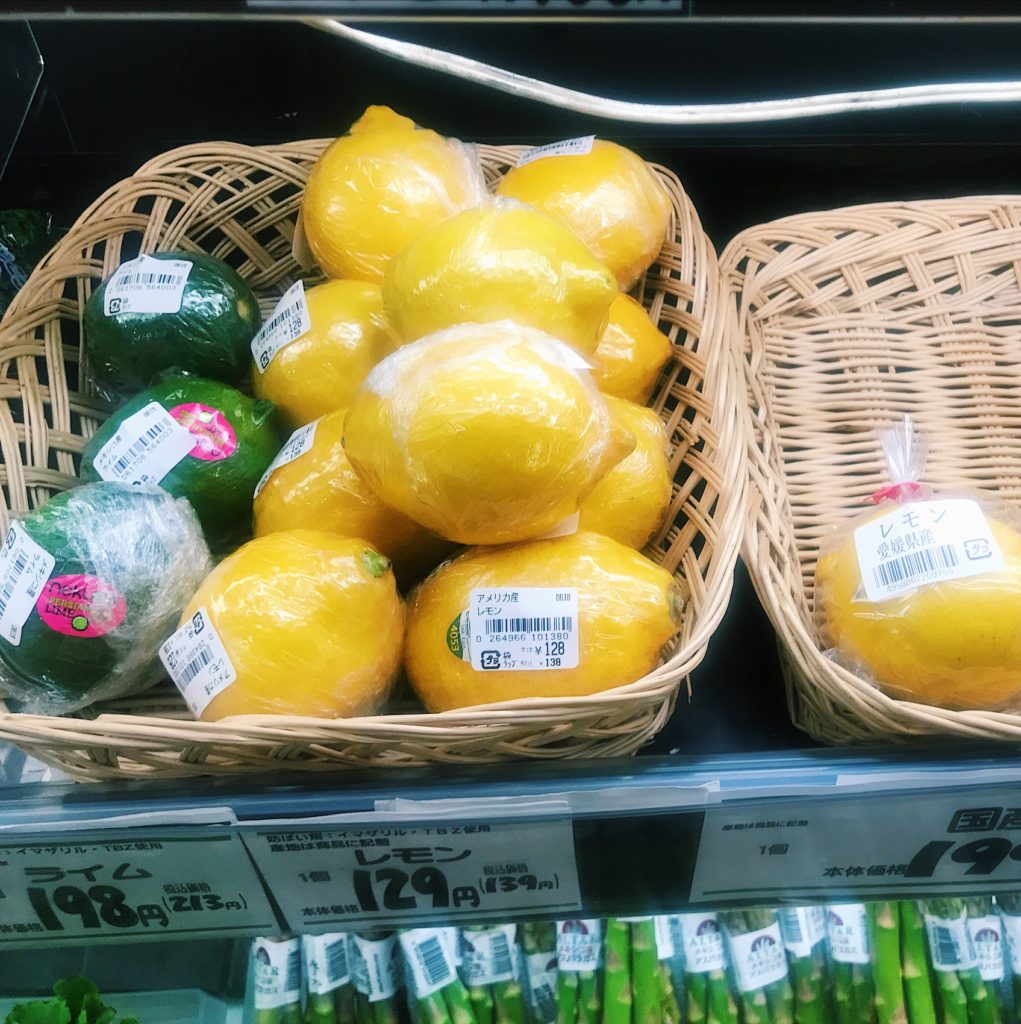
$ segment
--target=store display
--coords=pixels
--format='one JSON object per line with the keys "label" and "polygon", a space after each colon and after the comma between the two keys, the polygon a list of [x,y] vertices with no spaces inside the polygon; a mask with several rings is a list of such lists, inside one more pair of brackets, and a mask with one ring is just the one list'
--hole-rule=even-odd
{"label": "store display", "polygon": [[198,516],[209,544],[216,550],[235,545],[248,533],[253,491],[275,455],[279,444],[272,422],[273,406],[267,401],[254,401],[228,385],[215,381],[177,374],[164,374],[160,380],[121,407],[99,429],[83,450],[81,472],[82,480],[108,479],[134,486],[141,484],[156,485],[175,497],[185,497]]}
{"label": "store display", "polygon": [[667,235],[670,218],[670,197],[646,162],[627,148],[607,140],[587,137],[525,151],[498,184],[497,194],[525,202],[557,217],[575,232],[616,278],[621,289],[629,291],[656,258]]}
{"label": "store display", "polygon": [[198,522],[189,505],[152,486],[133,488],[123,483],[99,482],[68,490],[12,524],[0,555],[0,684],[30,712],[61,713],[145,689],[160,677],[157,649],[211,564]]}
{"label": "store display", "polygon": [[203,253],[190,251],[167,251],[142,255],[121,264],[93,292],[83,309],[82,322],[88,347],[90,366],[98,391],[109,400],[125,399],[149,385],[159,371],[178,369],[233,384],[240,382],[248,365],[249,346],[260,324],[257,300],[249,285],[225,262]]}
{"label": "store display", "polygon": [[392,260],[382,283],[385,313],[401,341],[408,343],[460,324],[509,321],[544,332],[587,356],[594,352],[607,322],[609,308],[616,292],[613,277],[593,256],[581,239],[557,220],[527,205],[498,198],[425,230]]}
{"label": "store display", "polygon": [[309,176],[300,212],[304,233],[315,260],[328,276],[380,282],[389,261],[421,232],[478,203],[487,194],[475,150],[455,140],[447,139],[382,106],[370,106],[345,135],[333,142],[319,158]]}
{"label": "store display", "polygon": [[618,292],[610,306],[607,323],[592,359],[594,378],[600,390],[605,394],[643,404],[649,400],[661,372],[669,361],[672,350],[670,340],[656,326],[645,309],[631,296]]}
{"label": "store display", "polygon": [[287,290],[252,342],[253,361],[252,382],[255,395],[273,402],[283,422],[293,429],[334,411],[346,407],[367,373],[396,346],[392,334],[384,319],[380,286],[363,281],[333,280],[307,289],[300,280]]}

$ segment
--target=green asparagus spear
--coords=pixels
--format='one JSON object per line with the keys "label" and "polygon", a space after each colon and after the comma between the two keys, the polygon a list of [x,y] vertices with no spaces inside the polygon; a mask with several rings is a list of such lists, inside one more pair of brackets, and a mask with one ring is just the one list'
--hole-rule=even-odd
{"label": "green asparagus spear", "polygon": [[355,996],[355,1016],[357,1024],[374,1024],[374,1015],[372,1009],[372,1005],[369,1001],[367,995],[360,991],[356,991]]}
{"label": "green asparagus spear", "polygon": [[716,969],[706,975],[706,985],[708,996],[708,1024],[738,1024],[738,1007],[725,971]]}
{"label": "green asparagus spear", "polygon": [[355,1024],[354,1013],[354,990],[353,985],[349,983],[336,990],[336,997],[335,1002],[338,1024]]}
{"label": "green asparagus spear", "polygon": [[654,924],[651,919],[630,922],[631,962],[631,975],[633,991],[633,1024],[659,1024],[661,1011],[660,987],[657,981],[659,967]]}
{"label": "green asparagus spear", "polygon": [[304,1024],[338,1024],[335,1008],[333,992],[323,993],[314,993],[310,992],[304,1018]]}
{"label": "green asparagus spear", "polygon": [[671,972],[667,963],[661,960],[657,964],[657,970],[656,979],[662,1024],[679,1024],[681,1017],[680,1009],[677,1002]]}
{"label": "green asparagus spear", "polygon": [[708,1018],[708,994],[707,975],[703,973],[686,973],[685,978],[686,1004],[686,1020],[691,1024],[700,1024]]}
{"label": "green asparagus spear", "polygon": [[578,971],[578,1003],[577,1018],[580,1024],[599,1024],[601,1008],[601,1000],[599,990],[599,978],[595,970]]}
{"label": "green asparagus spear", "polygon": [[[979,1020],[974,1024],[1001,1024],[1003,1017],[1003,1007],[1001,987],[999,983],[1002,979],[1002,958],[998,963],[997,977],[987,980],[982,977],[981,949],[978,973],[978,979],[985,991],[987,1002],[985,1006],[978,1005],[984,1001],[977,994],[973,996],[970,990],[975,983],[974,977],[961,978],[969,1001],[969,1009],[973,1001],[979,1008]],[[991,897],[973,897],[964,899],[966,913],[969,919],[995,917],[996,911]],[[1002,942],[998,946],[1002,957]]]}
{"label": "green asparagus spear", "polygon": [[914,901],[903,901],[898,904],[901,929],[901,959],[906,1009],[909,1024],[936,1024],[936,1011],[930,983],[926,952],[926,939],[923,919]]}
{"label": "green asparagus spear", "polygon": [[900,933],[900,919],[896,905],[891,902],[879,902],[869,906],[874,942],[874,976],[876,996],[875,1005],[878,1024],[908,1024],[904,998],[904,987],[901,972]]}
{"label": "green asparagus spear", "polygon": [[789,963],[792,987],[794,994],[794,1012],[796,1024],[824,1024],[824,1010],[823,973],[821,967],[821,955],[813,950],[813,955],[806,957],[792,957]]}
{"label": "green asparagus spear", "polygon": [[605,954],[604,1005],[603,1024],[631,1024],[631,1015],[633,999],[632,985],[630,975],[630,937],[627,923],[612,918],[607,922],[604,944]]}
{"label": "green asparagus spear", "polygon": [[851,964],[837,961],[833,965],[834,991],[834,1006],[837,1024],[856,1024],[854,1018],[852,996],[852,977]]}
{"label": "green asparagus spear", "polygon": [[941,1000],[943,1012],[943,1024],[968,1024],[968,1002],[958,975],[957,971],[934,971],[935,979]]}
{"label": "green asparagus spear", "polygon": [[495,1013],[496,1024],[526,1024],[524,995],[521,983],[517,979],[494,983],[492,991]]}
{"label": "green asparagus spear", "polygon": [[575,1024],[578,1018],[577,1010],[579,983],[577,973],[570,971],[560,971],[558,978],[558,1024]]}
{"label": "green asparagus spear", "polygon": [[420,997],[417,1001],[419,1024],[450,1024],[450,1016],[441,990],[426,996]]}
{"label": "green asparagus spear", "polygon": [[858,1024],[875,1024],[876,1020],[875,1000],[876,994],[870,965],[854,963],[851,967],[851,1003],[853,1019]]}
{"label": "green asparagus spear", "polygon": [[476,986],[467,986],[467,992],[476,1024],[495,1024],[495,1005],[489,986],[482,985]]}
{"label": "green asparagus spear", "polygon": [[482,1024],[476,1020],[469,993],[464,984],[459,979],[455,979],[441,990],[449,1010],[452,1024]]}
{"label": "green asparagus spear", "polygon": [[556,927],[554,922],[548,921],[536,922],[523,922],[519,927],[520,940],[523,952],[527,955],[543,952],[554,952],[556,948]]}

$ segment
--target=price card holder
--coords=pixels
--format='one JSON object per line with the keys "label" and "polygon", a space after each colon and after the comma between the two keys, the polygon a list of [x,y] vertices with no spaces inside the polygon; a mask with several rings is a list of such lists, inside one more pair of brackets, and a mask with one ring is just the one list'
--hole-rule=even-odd
{"label": "price card holder", "polygon": [[83,939],[88,943],[161,940],[167,936],[197,935],[215,937],[278,932],[280,925],[238,834],[225,829],[193,833],[139,829],[92,834],[77,832],[46,837],[0,835],[0,949],[21,946],[66,945]]}

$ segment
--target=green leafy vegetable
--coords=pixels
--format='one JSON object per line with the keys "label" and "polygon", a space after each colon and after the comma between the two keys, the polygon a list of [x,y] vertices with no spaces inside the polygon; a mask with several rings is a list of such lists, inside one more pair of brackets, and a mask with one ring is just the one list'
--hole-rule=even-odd
{"label": "green leafy vegetable", "polygon": [[[54,998],[15,1005],[4,1020],[4,1024],[113,1024],[117,1021],[116,1010],[103,1003],[96,985],[86,977],[77,977],[56,982],[53,987]],[[122,1018],[118,1024],[140,1024],[135,1018]]]}

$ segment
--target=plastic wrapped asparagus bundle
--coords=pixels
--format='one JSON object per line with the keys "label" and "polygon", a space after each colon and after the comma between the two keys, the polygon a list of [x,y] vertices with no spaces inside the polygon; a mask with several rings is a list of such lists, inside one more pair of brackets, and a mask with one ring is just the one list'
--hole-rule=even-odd
{"label": "plastic wrapped asparagus bundle", "polygon": [[967,916],[967,925],[975,948],[979,973],[993,1006],[993,1024],[1000,1024],[1005,1014],[1004,988],[1006,955],[1002,921],[995,908],[991,897],[974,897],[964,899]]}
{"label": "plastic wrapped asparagus bundle", "polygon": [[715,1024],[738,1024],[738,1007],[727,971],[727,957],[719,915],[713,912],[679,914],[675,919],[679,927],[682,950],[685,1009],[685,1019],[693,1024],[710,1020]]}
{"label": "plastic wrapped asparagus bundle", "polygon": [[731,967],[739,994],[739,1006],[743,1024],[794,1024],[794,1001],[780,928],[774,910],[755,909],[720,913],[727,942]]}
{"label": "plastic wrapped asparagus bundle", "polygon": [[[627,1024],[630,1020],[630,989],[628,988],[627,1016],[615,1006],[616,1016],[610,1017],[608,1008],[604,1009],[602,999],[603,923],[597,919],[558,920],[556,927],[556,945],[558,965],[557,999],[559,1024],[598,1024],[602,1012],[606,1024]],[[622,928],[627,935],[626,925]],[[629,962],[625,956],[624,965]]]}
{"label": "plastic wrapped asparagus bundle", "polygon": [[301,936],[307,995],[304,1024],[354,1024],[354,997],[349,948],[349,936],[345,933],[327,933],[329,934]]}
{"label": "plastic wrapped asparagus bundle", "polygon": [[302,963],[301,942],[297,937],[289,938],[260,937],[253,940],[251,951],[252,1012],[247,1018],[253,1024],[302,1024]]}
{"label": "plastic wrapped asparagus bundle", "polygon": [[410,988],[415,1001],[416,1017],[419,1024],[477,1024],[467,989],[457,972],[458,937],[456,928],[421,928],[402,932],[399,941],[406,965]]}
{"label": "plastic wrapped asparagus bundle", "polygon": [[520,946],[524,957],[526,1002],[532,1024],[552,1024],[557,1018],[557,980],[558,976],[556,946],[556,924],[551,921],[538,922],[525,922],[519,925]]}
{"label": "plastic wrapped asparagus bundle", "polygon": [[923,901],[923,912],[934,979],[942,1009],[943,1024],[995,1024],[998,1001],[994,992],[991,996],[980,972],[974,942],[968,924],[966,908],[963,899],[931,899]]}
{"label": "plastic wrapped asparagus bundle", "polygon": [[351,934],[349,947],[354,985],[355,1024],[397,1024],[402,1018],[403,1001],[400,997],[402,978],[397,935],[391,934],[365,936],[358,934]]}
{"label": "plastic wrapped asparagus bundle", "polygon": [[[635,1024],[680,1024],[680,1012],[669,967],[666,962],[673,954],[672,940],[669,930],[657,925],[657,919],[653,917],[618,918],[610,924],[627,926],[630,952],[629,972],[632,997],[632,1019]],[[606,981],[609,986],[609,958],[607,958]],[[609,924],[607,934],[609,942]]]}
{"label": "plastic wrapped asparagus bundle", "polygon": [[916,901],[901,901],[898,905],[900,930],[901,965],[904,997],[908,1021],[912,1024],[936,1024],[936,1010],[928,964],[926,931],[924,920]]}
{"label": "plastic wrapped asparagus bundle", "polygon": [[825,951],[826,917],[823,906],[785,907],[777,912],[788,961],[794,998],[794,1015],[796,1024],[827,1024],[833,1018],[830,1010]]}
{"label": "plastic wrapped asparagus bundle", "polygon": [[868,910],[864,903],[841,903],[826,905],[827,941],[832,964],[834,1012],[837,1024],[876,1024],[875,989],[872,967],[872,943]]}
{"label": "plastic wrapped asparagus bundle", "polygon": [[997,895],[996,904],[1000,914],[1007,947],[1007,962],[1010,971],[1012,999],[1014,1008],[1014,1019],[1021,1017],[1021,893]]}
{"label": "plastic wrapped asparagus bundle", "polygon": [[475,1014],[476,1024],[526,1024],[525,1003],[516,938],[517,927],[511,923],[478,929],[463,929],[461,933],[462,964],[460,973],[467,987]]}

